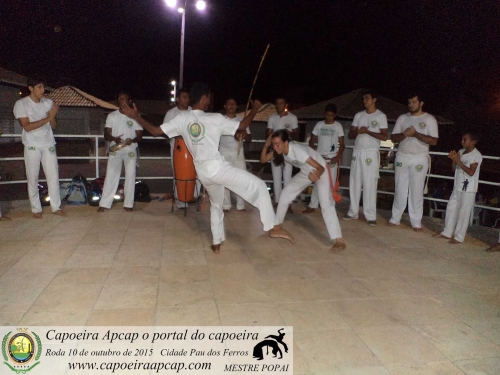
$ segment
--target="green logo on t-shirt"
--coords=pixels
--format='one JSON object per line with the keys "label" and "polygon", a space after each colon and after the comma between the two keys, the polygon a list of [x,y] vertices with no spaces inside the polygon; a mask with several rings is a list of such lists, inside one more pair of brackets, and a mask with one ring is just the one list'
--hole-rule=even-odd
{"label": "green logo on t-shirt", "polygon": [[372,121],[371,124],[372,127],[377,127],[378,126],[378,122],[376,121]]}
{"label": "green logo on t-shirt", "polygon": [[128,122],[127,120],[127,124],[130,128],[131,127],[133,126],[133,123],[130,119]]}
{"label": "green logo on t-shirt", "polygon": [[193,143],[197,143],[201,141],[205,136],[205,128],[203,124],[194,123],[190,125],[188,125],[188,129],[189,135]]}
{"label": "green logo on t-shirt", "polygon": [[418,172],[421,172],[423,169],[423,165],[418,165],[415,167]]}
{"label": "green logo on t-shirt", "polygon": [[400,162],[396,162],[396,167],[402,167],[402,163]]}
{"label": "green logo on t-shirt", "polygon": [[55,154],[56,150],[57,149],[53,146],[52,145],[49,149],[49,151],[51,154]]}
{"label": "green logo on t-shirt", "polygon": [[36,150],[36,147],[32,146],[29,146],[28,149],[29,151],[33,151]]}
{"label": "green logo on t-shirt", "polygon": [[367,158],[365,161],[367,166],[370,166],[372,163],[372,159],[371,158]]}
{"label": "green logo on t-shirt", "polygon": [[130,156],[128,157],[134,157],[135,155],[135,153],[134,152],[130,152],[128,155]]}
{"label": "green logo on t-shirt", "polygon": [[425,129],[427,125],[425,124],[427,123],[421,122],[423,123],[419,123],[419,127],[422,129]]}

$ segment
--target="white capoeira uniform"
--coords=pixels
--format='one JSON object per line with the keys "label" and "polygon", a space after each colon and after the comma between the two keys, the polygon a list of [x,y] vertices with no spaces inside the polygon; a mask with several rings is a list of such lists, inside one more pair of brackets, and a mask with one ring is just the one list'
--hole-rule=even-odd
{"label": "white capoeira uniform", "polygon": [[[178,198],[178,194],[176,188],[175,178],[174,157],[173,158],[174,152],[173,152],[175,145],[175,138],[170,138],[170,145],[171,159],[172,169],[173,183],[174,197],[178,208],[182,208],[187,207],[188,203],[180,201]],[[165,116],[163,122],[166,123],[170,121],[183,111],[176,106],[168,111]],[[194,194],[194,198],[197,198],[201,189],[201,184],[199,180],[196,180],[196,182]],[[188,110],[192,109],[189,105]]]}
{"label": "white capoeira uniform", "polygon": [[[99,206],[105,208],[110,209],[118,187],[123,163],[125,169],[124,198],[124,208],[133,208],[134,204],[135,183],[137,155],[137,144],[135,142],[115,152],[109,152],[105,181]],[[108,114],[105,127],[112,129],[112,136],[115,137],[121,136],[122,140],[129,138],[133,140],[136,136],[136,131],[143,131],[142,127],[135,121],[123,114],[118,110]],[[113,140],[110,145],[116,145]]]}
{"label": "white capoeira uniform", "polygon": [[[363,190],[363,212],[367,221],[376,221],[376,211],[377,189],[379,175],[380,155],[379,157],[380,140],[367,134],[358,134],[356,138],[351,161],[350,180],[349,184],[350,202],[350,207],[347,216],[352,217],[357,219],[359,214],[359,206],[361,195],[361,190]],[[351,126],[359,128],[364,126],[370,131],[376,133],[381,133],[381,129],[388,129],[387,119],[386,115],[378,109],[374,112],[369,114],[365,111],[358,112],[355,116]]]}
{"label": "white capoeira uniform", "polygon": [[476,193],[477,193],[480,169],[482,158],[481,153],[476,149],[464,155],[465,149],[459,150],[460,159],[465,166],[469,167],[473,164],[478,163],[477,169],[472,177],[466,173],[456,164],[454,182],[454,188],[446,209],[445,223],[445,227],[441,234],[449,238],[453,237],[457,242],[463,242],[469,225],[470,217],[473,211]]}
{"label": "white capoeira uniform", "polygon": [[[331,173],[332,185],[335,185],[338,171],[338,164],[331,165],[329,161],[337,156],[339,149],[339,137],[344,137],[344,131],[342,125],[336,121],[332,124],[326,124],[325,121],[320,121],[315,126],[312,132],[312,134],[318,137],[317,151],[326,161]],[[317,185],[314,184],[311,196],[309,207],[315,209],[319,207],[319,203]],[[335,202],[333,199],[333,204],[335,207]]]}
{"label": "white capoeira uniform", "polygon": [[161,125],[162,131],[169,137],[182,136],[188,149],[193,156],[195,167],[198,177],[207,190],[211,204],[211,227],[214,245],[220,244],[225,238],[223,205],[224,189],[227,188],[251,204],[259,209],[261,221],[264,227],[264,231],[270,231],[277,223],[276,218],[266,184],[261,179],[246,171],[233,167],[229,163],[225,162],[218,150],[221,135],[234,135],[240,124],[217,113],[206,113],[201,110],[184,111],[169,122]]}
{"label": "white capoeira uniform", "polygon": [[[239,156],[238,154],[239,142],[232,136],[223,135],[220,139],[219,151],[226,161],[232,166],[246,171],[246,165],[243,147],[241,148]],[[225,189],[223,205],[223,209],[229,211],[231,208],[231,194],[229,189]],[[240,196],[236,196],[236,209],[241,210],[245,209],[244,200]],[[241,117],[237,116],[235,118],[231,118],[224,116],[228,119],[239,122],[243,121]],[[247,128],[247,134],[251,134],[249,128]]]}
{"label": "white capoeira uniform", "polygon": [[[58,164],[54,137],[52,129],[48,121],[46,124],[39,128],[28,132],[23,127],[22,132],[22,140],[24,147],[24,155],[29,197],[32,211],[34,214],[43,212],[39,196],[38,183],[39,179],[40,163],[41,163],[46,177],[52,213],[60,210],[61,202],[59,183]],[[34,102],[29,96],[16,101],[13,111],[16,119],[24,118],[28,118],[30,122],[35,122],[45,118],[53,105],[53,101],[47,98],[42,98],[39,103]]]}
{"label": "white capoeira uniform", "polygon": [[[421,228],[421,221],[423,213],[423,197],[427,172],[429,165],[429,145],[421,141],[414,137],[407,137],[399,144],[395,161],[395,194],[390,223],[399,225],[408,201],[408,209],[412,228]],[[418,133],[433,137],[438,138],[438,128],[436,119],[430,114],[426,113],[420,116],[413,116],[409,113],[401,115],[397,120],[392,134],[401,134],[412,125]]]}
{"label": "white capoeira uniform", "polygon": [[314,169],[311,165],[307,163],[307,158],[312,158],[326,169],[319,180],[315,182],[318,192],[318,196],[322,214],[324,221],[331,239],[341,238],[342,236],[338,219],[333,202],[332,192],[330,178],[326,168],[326,163],[322,156],[315,150],[305,145],[289,142],[289,151],[287,155],[283,154],[285,161],[300,169],[300,170],[284,188],[278,204],[276,216],[279,224],[283,223],[286,214],[289,206],[292,202],[311,182],[308,176]]}
{"label": "white capoeira uniform", "polygon": [[[276,203],[278,203],[283,186],[286,186],[291,179],[293,169],[292,165],[287,163],[283,166],[276,166],[271,163],[271,166],[273,178],[274,198]],[[281,117],[280,115],[276,113],[269,117],[268,122],[267,129],[272,129],[273,133],[278,130],[285,129],[291,132],[298,127],[298,121],[295,115],[287,111],[286,115]]]}

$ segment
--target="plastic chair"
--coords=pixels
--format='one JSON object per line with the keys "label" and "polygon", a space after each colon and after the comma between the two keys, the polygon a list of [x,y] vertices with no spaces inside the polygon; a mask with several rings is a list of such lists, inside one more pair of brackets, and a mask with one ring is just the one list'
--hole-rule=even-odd
{"label": "plastic chair", "polygon": [[471,213],[470,220],[470,225],[479,225],[481,224],[481,220],[480,216],[483,210],[484,209],[475,207],[472,211]]}
{"label": "plastic chair", "polygon": [[446,210],[445,206],[444,208],[439,208],[437,202],[435,201],[430,201],[430,207],[429,216],[433,218],[435,213],[440,213],[442,219],[445,219]]}

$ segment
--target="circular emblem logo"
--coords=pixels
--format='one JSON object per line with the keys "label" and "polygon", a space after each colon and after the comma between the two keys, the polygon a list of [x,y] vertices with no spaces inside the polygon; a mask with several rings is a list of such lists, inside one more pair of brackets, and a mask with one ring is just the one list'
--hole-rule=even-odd
{"label": "circular emblem logo", "polygon": [[415,167],[418,172],[421,172],[423,169],[423,165],[418,165]]}
{"label": "circular emblem logo", "polygon": [[20,333],[13,335],[9,341],[9,348],[8,353],[10,357],[14,362],[19,363],[25,363],[29,362],[32,358],[35,352],[35,345],[34,341],[32,337],[26,333]]}
{"label": "circular emblem logo", "polygon": [[377,121],[372,121],[371,124],[372,127],[377,127],[378,124]]}
{"label": "circular emblem logo", "polygon": [[128,122],[127,120],[127,124],[130,128],[131,127],[133,126],[133,123],[130,119]]}
{"label": "circular emblem logo", "polygon": [[49,152],[53,154],[54,154],[56,150],[54,146],[53,146],[49,148]]}
{"label": "circular emblem logo", "polygon": [[372,159],[370,158],[368,158],[365,160],[366,164],[367,165],[371,165],[372,163]]}
{"label": "circular emblem logo", "polygon": [[188,132],[191,139],[194,143],[200,142],[205,136],[205,128],[203,124],[194,123],[188,126]]}
{"label": "circular emblem logo", "polygon": [[420,123],[419,122],[419,126],[421,129],[425,129],[426,127],[426,123],[422,123],[424,122]]}
{"label": "circular emblem logo", "polygon": [[291,126],[291,124],[288,124],[288,123],[284,125],[286,129],[289,129]]}
{"label": "circular emblem logo", "polygon": [[134,157],[135,155],[135,153],[134,152],[130,152],[129,155],[129,157]]}

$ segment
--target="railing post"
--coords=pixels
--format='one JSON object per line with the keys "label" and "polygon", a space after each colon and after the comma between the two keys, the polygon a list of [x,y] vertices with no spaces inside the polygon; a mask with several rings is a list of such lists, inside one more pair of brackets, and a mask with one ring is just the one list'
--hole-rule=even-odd
{"label": "railing post", "polygon": [[98,142],[99,136],[95,136],[95,157],[96,171],[96,175],[95,179],[99,178],[99,154],[98,156],[99,149]]}

